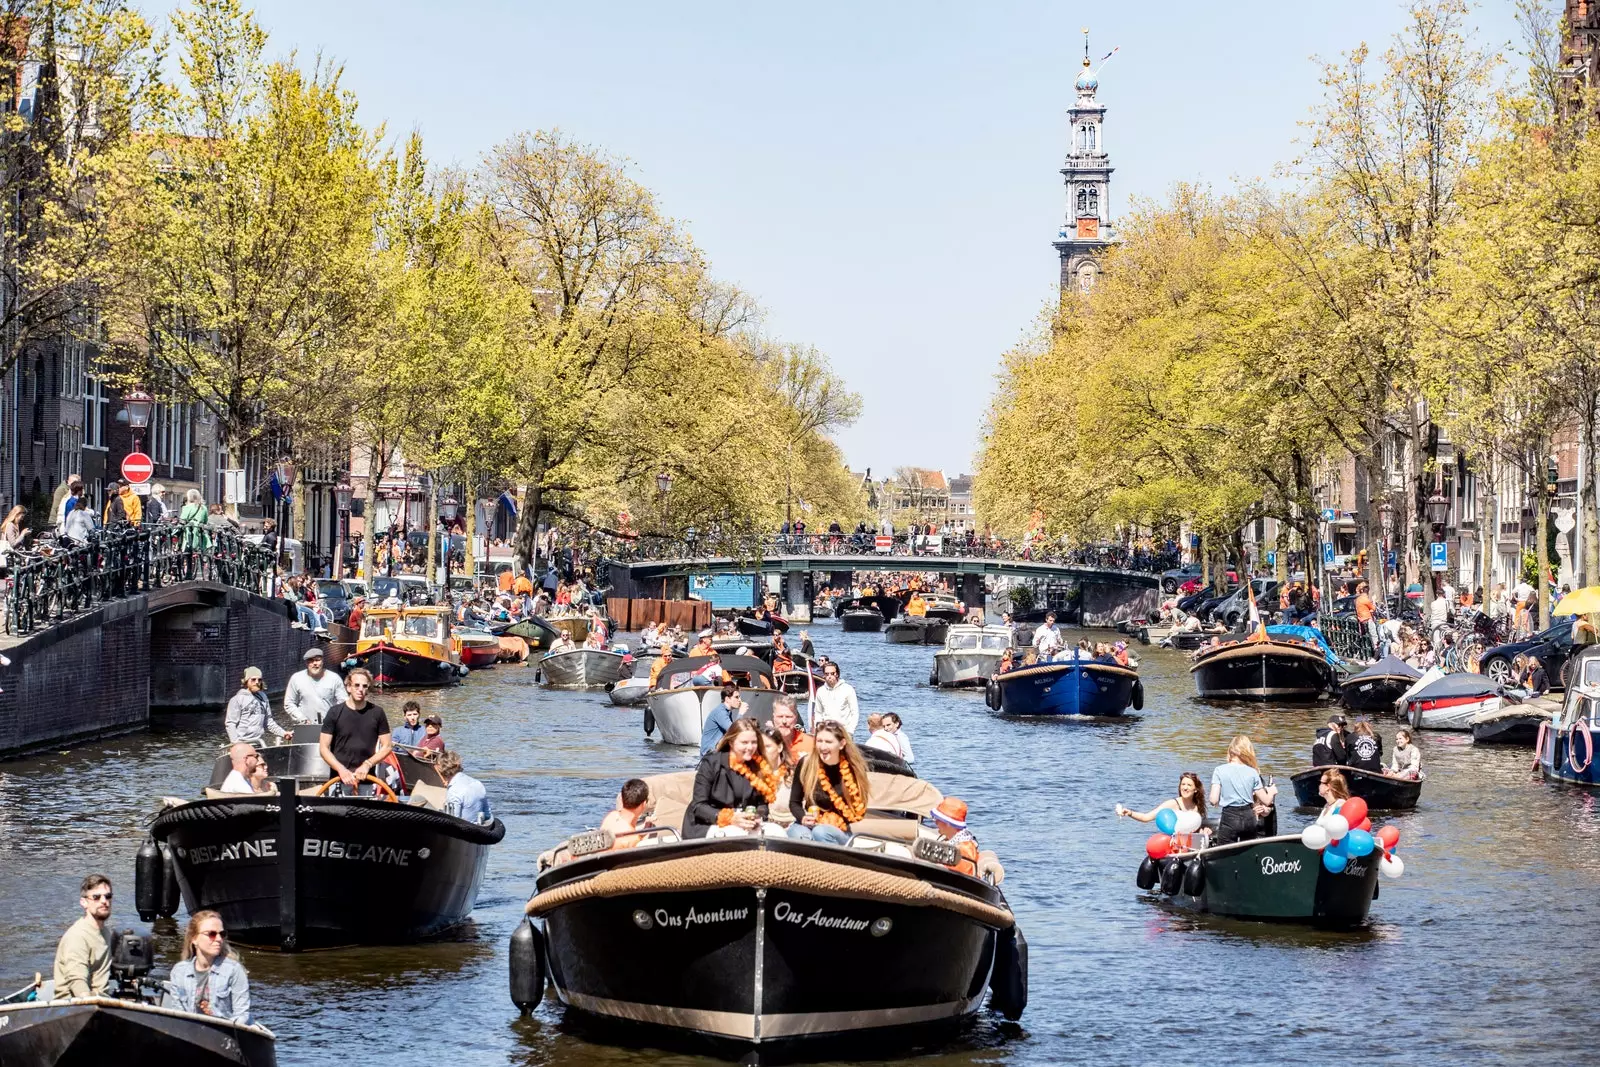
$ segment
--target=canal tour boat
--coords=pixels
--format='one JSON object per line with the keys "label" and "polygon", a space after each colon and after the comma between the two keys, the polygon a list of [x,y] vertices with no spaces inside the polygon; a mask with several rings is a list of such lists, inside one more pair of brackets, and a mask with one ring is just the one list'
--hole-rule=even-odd
{"label": "canal tour boat", "polygon": [[[703,681],[702,671],[714,662],[713,657],[685,657],[668,663],[658,676],[656,686],[645,699],[644,732],[649,737],[659,726],[662,743],[698,747],[705,719],[722,701],[722,681],[712,684]],[[775,700],[778,694],[770,665],[752,656],[723,655],[716,658],[725,674],[737,682],[747,714],[764,722],[770,721]]]}
{"label": "canal tour boat", "polygon": [[940,688],[984,687],[997,670],[1005,652],[1013,647],[1013,632],[1009,626],[981,626],[953,623],[948,629],[943,648],[934,655],[934,664],[929,683]]}
{"label": "canal tour boat", "polygon": [[1006,715],[1108,717],[1122,716],[1130,707],[1140,711],[1143,706],[1143,687],[1136,669],[1096,660],[1077,648],[1059,654],[1054,660],[997,674],[990,681],[986,689],[986,701],[991,709]]}
{"label": "canal tour boat", "polygon": [[39,1065],[115,1064],[119,1067],[276,1067],[275,1035],[266,1027],[159,1006],[159,994],[152,994],[146,1001],[107,996],[0,1004],[0,1065]]}
{"label": "canal tour boat", "polygon": [[1305,626],[1265,626],[1249,637],[1199,649],[1191,670],[1201,699],[1289,702],[1314,702],[1332,689],[1334,678],[1331,655],[1317,631]]}
{"label": "canal tour boat", "polygon": [[364,614],[354,653],[343,662],[346,670],[360,666],[371,672],[375,689],[446,686],[458,682],[467,672],[452,647],[450,613],[448,607],[420,606],[394,609],[374,608]]}
{"label": "canal tour boat", "polygon": [[1393,711],[1397,702],[1422,675],[1421,671],[1395,656],[1386,656],[1357,673],[1344,678],[1339,684],[1341,702],[1345,708],[1355,711]]}
{"label": "canal tour boat", "polygon": [[1540,724],[1536,738],[1537,768],[1546,780],[1592,788],[1600,785],[1600,769],[1595,760],[1596,748],[1600,741],[1600,647],[1592,645],[1581,647],[1569,661],[1568,681],[1558,717]]}
{"label": "canal tour boat", "polygon": [[[171,863],[187,911],[214,909],[221,914],[232,942],[291,951],[352,945],[408,943],[435,936],[469,919],[481,887],[491,846],[503,839],[505,829],[498,819],[486,826],[466,821],[444,811],[445,787],[432,765],[401,751],[394,754],[405,798],[371,775],[361,788],[375,795],[331,797],[324,794],[338,782],[314,743],[319,726],[297,726],[291,743],[259,749],[279,793],[231,794],[218,791],[232,767],[226,754],[217,759],[202,800],[169,799],[149,827],[152,840],[140,853],[165,846],[158,860],[136,864],[136,898],[142,903],[160,898],[150,880],[165,878],[164,863]],[[293,805],[281,800],[293,792]]]}
{"label": "canal tour boat", "polygon": [[871,595],[843,600],[838,603],[836,613],[844,632],[877,632],[883,629],[887,622],[896,618],[900,614],[901,604],[897,598],[885,595]]}
{"label": "canal tour boat", "polygon": [[617,683],[630,675],[634,668],[634,658],[625,650],[589,648],[580,648],[546,655],[540,663],[544,684],[552,688],[600,688]]}
{"label": "canal tour boat", "polygon": [[1349,928],[1364,925],[1377,892],[1381,851],[1350,859],[1342,871],[1335,873],[1326,869],[1321,852],[1305,846],[1299,834],[1264,837],[1182,853],[1159,861],[1146,857],[1136,878],[1137,886],[1171,907],[1239,919],[1305,924],[1331,928]]}
{"label": "canal tour boat", "polygon": [[1345,778],[1352,796],[1361,798],[1371,811],[1408,811],[1416,808],[1423,780],[1397,777],[1348,766],[1328,765],[1304,770],[1291,776],[1297,804],[1304,808],[1322,808],[1324,801],[1318,792],[1323,772],[1337,769]]}
{"label": "canal tour boat", "polygon": [[1437,668],[1432,668],[1409,687],[1398,702],[1400,719],[1417,729],[1470,731],[1475,717],[1500,710],[1502,700],[1499,686],[1491,679],[1483,675],[1467,672],[1446,674]]}
{"label": "canal tour boat", "polygon": [[[816,1057],[816,1050],[842,1038],[858,1054],[868,1038],[909,1045],[954,1029],[981,1010],[988,990],[990,1009],[1015,1020],[1026,1006],[1026,945],[1000,887],[1004,874],[990,853],[979,857],[980,877],[960,872],[957,848],[920,824],[941,798],[938,790],[915,777],[870,773],[871,808],[845,847],[788,839],[774,822],[770,832],[697,839],[679,837],[695,774],[688,771],[648,778],[654,805],[653,827],[634,832],[633,848],[600,830],[574,835],[540,857],[535,891],[511,943],[511,999],[526,1013],[542,1001],[548,985],[569,1013],[598,1033],[624,1035],[644,1026],[655,1034],[742,1054]],[[780,791],[774,817],[788,821],[787,791]]]}

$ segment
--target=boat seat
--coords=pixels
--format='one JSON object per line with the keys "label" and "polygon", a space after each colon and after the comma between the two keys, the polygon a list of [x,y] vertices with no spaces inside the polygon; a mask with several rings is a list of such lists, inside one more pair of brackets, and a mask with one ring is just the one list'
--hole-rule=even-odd
{"label": "boat seat", "polygon": [[411,783],[410,804],[418,806],[423,806],[433,810],[446,811],[446,787],[419,781]]}

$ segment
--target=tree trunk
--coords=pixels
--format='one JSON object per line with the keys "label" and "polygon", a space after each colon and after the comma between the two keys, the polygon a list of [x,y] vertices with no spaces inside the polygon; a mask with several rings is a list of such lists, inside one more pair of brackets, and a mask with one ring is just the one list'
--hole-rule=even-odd
{"label": "tree trunk", "polygon": [[1590,584],[1600,583],[1600,506],[1593,488],[1596,480],[1596,432],[1600,414],[1592,397],[1583,412],[1583,426],[1580,444],[1579,473],[1577,492],[1580,526],[1583,543],[1581,570],[1576,585],[1580,587]]}
{"label": "tree trunk", "polygon": [[1289,571],[1289,565],[1288,560],[1291,541],[1289,524],[1282,520],[1276,520],[1275,576],[1281,588],[1287,584]]}
{"label": "tree trunk", "polygon": [[[1381,514],[1378,518],[1378,525],[1374,527],[1375,504],[1380,504],[1387,499],[1386,487],[1382,484],[1380,466],[1370,449],[1362,461],[1367,483],[1367,499],[1363,517],[1363,541],[1368,553],[1365,577],[1375,601],[1380,604],[1385,603],[1387,592],[1385,555],[1387,548]],[[1378,487],[1378,492],[1374,494],[1374,487]]]}
{"label": "tree trunk", "polygon": [[1536,460],[1536,470],[1532,480],[1536,490],[1536,555],[1538,574],[1537,588],[1539,611],[1538,629],[1542,630],[1550,627],[1550,590],[1548,578],[1549,568],[1549,503],[1544,472],[1542,468],[1542,456],[1549,451],[1545,449],[1538,454],[1541,459]]}
{"label": "tree trunk", "polygon": [[478,503],[477,482],[469,480],[467,484],[463,486],[465,498],[462,505],[467,509],[466,528],[466,540],[464,552],[464,567],[466,576],[471,580],[475,580],[476,570],[475,541],[477,535]]}
{"label": "tree trunk", "polygon": [[1486,484],[1486,494],[1480,491],[1479,524],[1482,543],[1481,582],[1485,613],[1493,615],[1490,606],[1493,601],[1493,576],[1494,558],[1498,551],[1499,531],[1499,519],[1497,489],[1497,475],[1492,454],[1485,454],[1485,479],[1479,483]]}
{"label": "tree trunk", "polygon": [[373,580],[376,576],[374,527],[379,486],[383,469],[387,465],[379,458],[383,450],[376,442],[369,445],[368,467],[364,501],[364,518],[361,547],[361,561],[360,574],[366,581],[370,593]]}
{"label": "tree trunk", "polygon": [[305,565],[309,568],[308,506],[307,496],[308,490],[302,464],[297,460],[293,460],[296,476],[292,486],[291,529],[290,537],[300,541],[302,548],[302,558]]}
{"label": "tree trunk", "polygon": [[526,484],[523,491],[517,529],[513,544],[513,565],[517,574],[527,574],[529,566],[537,562],[537,535],[538,515],[542,509],[542,470],[540,475]]}
{"label": "tree trunk", "polygon": [[1199,533],[1200,544],[1198,550],[1201,566],[1201,584],[1205,587],[1211,587],[1211,564],[1209,548],[1209,540],[1204,533]]}
{"label": "tree trunk", "polygon": [[431,473],[428,480],[429,486],[426,512],[428,525],[426,578],[429,586],[438,585],[438,553],[439,549],[438,526],[438,491],[437,476]]}

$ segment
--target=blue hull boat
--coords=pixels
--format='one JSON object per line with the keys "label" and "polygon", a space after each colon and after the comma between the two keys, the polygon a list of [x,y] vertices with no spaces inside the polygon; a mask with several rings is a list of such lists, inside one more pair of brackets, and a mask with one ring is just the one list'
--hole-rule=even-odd
{"label": "blue hull boat", "polygon": [[1600,760],[1595,759],[1600,745],[1600,644],[1578,648],[1567,668],[1568,682],[1559,716],[1539,723],[1535,744],[1537,768],[1545,780],[1592,788],[1600,787]]}
{"label": "blue hull boat", "polygon": [[1123,715],[1130,706],[1137,710],[1143,707],[1143,689],[1137,672],[1129,668],[1075,657],[1018,669],[995,676],[989,684],[988,701],[991,708],[1007,715],[1032,716],[1076,716],[1113,717]]}

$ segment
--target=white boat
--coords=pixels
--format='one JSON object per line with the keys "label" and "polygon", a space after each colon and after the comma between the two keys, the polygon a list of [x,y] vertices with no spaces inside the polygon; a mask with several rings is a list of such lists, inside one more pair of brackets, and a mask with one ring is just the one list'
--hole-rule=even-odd
{"label": "white boat", "polygon": [[994,674],[1005,652],[1013,647],[1013,633],[1010,627],[954,624],[949,627],[943,648],[935,654],[931,683],[939,687],[983,687]]}
{"label": "white boat", "polygon": [[1470,731],[1474,717],[1493,713],[1501,707],[1500,689],[1487,677],[1474,673],[1444,674],[1434,667],[1422,676],[1397,702],[1400,718],[1418,729]]}
{"label": "white boat", "polygon": [[618,682],[609,692],[612,703],[619,706],[637,706],[644,703],[650,691],[648,678],[632,677]]}
{"label": "white boat", "polygon": [[[673,745],[699,746],[704,720],[722,701],[722,684],[700,684],[698,672],[711,662],[710,657],[691,657],[670,662],[658,675],[656,688],[650,690],[645,701],[644,728],[647,736],[659,729],[662,742]],[[719,657],[722,667],[740,687],[740,694],[748,714],[762,721],[770,721],[774,703],[779,693],[775,687],[770,665],[754,657],[730,655]]]}
{"label": "white boat", "polygon": [[582,648],[546,655],[540,664],[545,684],[552,687],[596,688],[615,683],[626,677],[632,671],[632,659],[627,653],[603,649]]}

